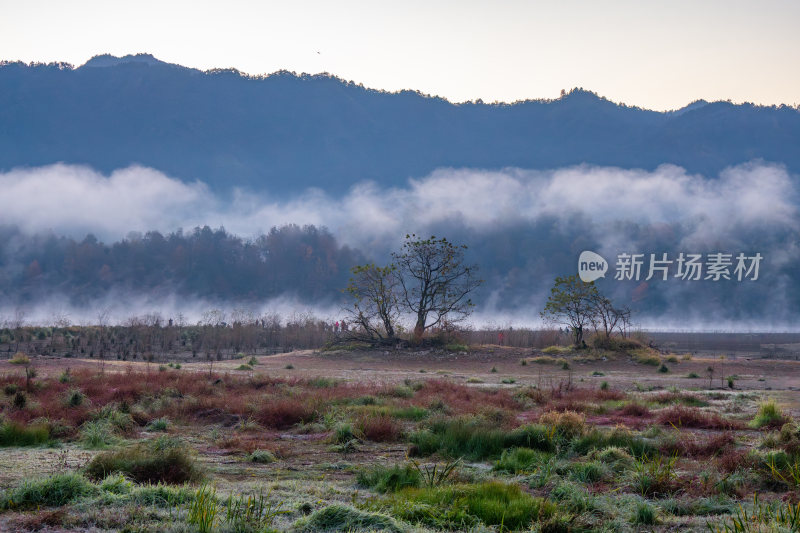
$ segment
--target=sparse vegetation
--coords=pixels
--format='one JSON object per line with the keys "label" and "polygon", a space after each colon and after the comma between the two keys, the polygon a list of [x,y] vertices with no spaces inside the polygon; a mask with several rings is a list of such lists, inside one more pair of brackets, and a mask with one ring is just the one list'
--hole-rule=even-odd
{"label": "sparse vegetation", "polygon": [[[800,433],[787,408],[780,409],[770,391],[748,392],[748,377],[736,382],[738,391],[721,390],[688,392],[654,385],[656,367],[630,365],[645,384],[637,388],[591,347],[577,351],[589,357],[581,363],[569,356],[576,374],[563,372],[559,356],[532,356],[520,367],[520,353],[488,361],[475,346],[471,372],[457,371],[440,361],[422,377],[416,360],[403,378],[365,383],[331,372],[276,377],[270,372],[287,364],[265,358],[250,372],[235,372],[239,362],[228,362],[222,374],[208,373],[204,360],[193,364],[202,371],[121,371],[89,372],[83,369],[48,371],[27,390],[19,370],[2,379],[0,446],[28,446],[3,457],[43,457],[42,466],[28,467],[51,477],[26,481],[2,478],[8,489],[0,494],[0,526],[17,530],[22,510],[26,524],[43,523],[69,530],[79,523],[101,524],[98,529],[120,529],[132,521],[152,530],[231,531],[457,531],[592,531],[653,531],[709,525],[722,532],[746,514],[761,513],[766,528],[781,525],[778,502],[800,488]],[[351,357],[326,353],[304,359],[303,367],[314,368],[314,358]],[[626,364],[629,357],[608,355],[615,365]],[[754,505],[751,498],[757,491],[770,496]],[[269,478],[270,490],[248,484]],[[447,352],[442,345],[437,354],[461,359],[462,354]],[[83,467],[75,454],[94,455]],[[725,375],[749,375],[729,366]],[[15,407],[16,395],[23,395],[24,405]],[[493,365],[500,375],[485,376]],[[645,349],[632,341],[629,351]],[[63,442],[64,448],[45,448]]]}

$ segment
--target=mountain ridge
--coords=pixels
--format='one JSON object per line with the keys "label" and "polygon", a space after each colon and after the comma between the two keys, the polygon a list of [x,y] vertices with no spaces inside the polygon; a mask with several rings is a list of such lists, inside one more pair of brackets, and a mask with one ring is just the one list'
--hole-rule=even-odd
{"label": "mountain ridge", "polygon": [[105,172],[133,164],[153,167],[186,181],[201,180],[218,192],[236,187],[287,195],[313,186],[334,193],[368,179],[389,186],[400,186],[439,167],[522,168],[547,169],[582,164],[652,169],[666,163],[683,166],[689,171],[715,178],[722,169],[756,159],[780,163],[793,172],[800,172],[800,152],[794,148],[800,136],[800,112],[793,107],[696,101],[676,111],[660,112],[619,104],[582,89],[575,89],[558,99],[526,100],[512,103],[454,102],[410,90],[391,92],[373,89],[330,75],[298,75],[284,70],[265,76],[251,76],[234,69],[199,70],[164,62],[147,53],[117,57],[107,54],[94,57],[79,67],[58,63],[29,65],[10,62],[0,63],[0,170],[62,162],[89,165]]}

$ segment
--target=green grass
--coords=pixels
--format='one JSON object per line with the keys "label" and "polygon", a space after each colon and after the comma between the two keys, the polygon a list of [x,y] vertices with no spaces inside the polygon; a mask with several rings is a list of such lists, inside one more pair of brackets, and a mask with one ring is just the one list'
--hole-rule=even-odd
{"label": "green grass", "polygon": [[73,473],[68,473],[25,482],[19,487],[5,491],[0,494],[0,510],[37,508],[45,506],[62,506],[95,492],[96,488],[85,478],[79,474]]}
{"label": "green grass", "polygon": [[646,502],[639,502],[636,506],[631,522],[637,525],[655,525],[657,522],[657,511],[654,506]]}
{"label": "green grass", "polygon": [[593,483],[609,478],[612,472],[610,468],[604,463],[597,461],[587,461],[583,462],[575,462],[570,465],[570,476],[575,480],[581,483]]}
{"label": "green grass", "polygon": [[779,427],[785,423],[788,419],[773,399],[760,404],[756,415],[750,424],[752,428],[761,428],[766,426],[771,427]]}
{"label": "green grass", "polygon": [[555,505],[546,499],[534,497],[524,491],[517,485],[494,481],[477,484],[466,484],[427,488],[405,489],[392,496],[390,500],[391,514],[412,523],[420,523],[439,529],[462,529],[480,524],[488,526],[502,526],[502,531],[518,531],[526,529],[535,522],[552,516],[556,509]]}
{"label": "green grass", "polygon": [[504,451],[494,466],[494,470],[516,474],[533,472],[537,470],[552,457],[552,454],[528,448],[513,448]]}
{"label": "green grass", "polygon": [[752,506],[739,505],[735,510],[732,516],[714,524],[708,523],[708,529],[713,533],[743,533],[780,532],[793,532],[800,531],[800,503],[783,502],[761,503],[756,492],[753,497],[753,502]]}
{"label": "green grass", "polygon": [[641,349],[636,349],[631,352],[634,361],[641,364],[652,366],[659,366],[661,363],[661,359],[650,351],[644,348],[639,348]]}
{"label": "green grass", "polygon": [[111,424],[105,419],[85,422],[82,426],[80,433],[80,439],[83,446],[89,449],[102,449],[114,444],[118,441]]}
{"label": "green grass", "polygon": [[357,481],[360,486],[372,489],[380,493],[392,492],[411,487],[419,487],[422,481],[420,472],[410,464],[403,465],[405,466],[395,465],[390,467],[379,465],[373,467],[367,470],[360,471],[357,476]]}
{"label": "green grass", "polygon": [[168,430],[169,424],[169,420],[166,418],[160,418],[152,420],[148,425],[147,428],[150,431],[156,431],[163,432]]}
{"label": "green grass", "polygon": [[139,483],[162,483],[179,484],[202,479],[203,475],[190,451],[179,443],[162,437],[151,441],[141,443],[116,451],[104,452],[97,455],[88,463],[85,470],[88,477],[99,480],[113,473],[121,473]]}
{"label": "green grass", "polygon": [[439,420],[432,423],[429,429],[416,432],[411,436],[412,450],[416,455],[426,456],[435,453],[454,458],[461,457],[471,460],[498,458],[504,450],[515,447],[523,447],[552,452],[556,447],[555,432],[542,425],[530,425],[512,430],[499,429],[479,419],[457,418],[458,419]]}
{"label": "green grass", "polygon": [[0,424],[0,447],[23,446],[33,446],[51,443],[49,428],[45,425],[25,425],[15,422],[5,422]]}
{"label": "green grass", "polygon": [[309,516],[298,520],[293,527],[294,531],[311,533],[316,532],[377,532],[404,533],[409,529],[386,514],[365,511],[341,504],[334,504],[314,512]]}
{"label": "green grass", "polygon": [[585,455],[593,450],[600,450],[611,447],[617,447],[622,449],[636,457],[640,457],[644,455],[652,455],[656,451],[654,445],[647,440],[624,429],[603,429],[593,428],[583,435],[575,439],[571,444],[571,450],[581,455]]}

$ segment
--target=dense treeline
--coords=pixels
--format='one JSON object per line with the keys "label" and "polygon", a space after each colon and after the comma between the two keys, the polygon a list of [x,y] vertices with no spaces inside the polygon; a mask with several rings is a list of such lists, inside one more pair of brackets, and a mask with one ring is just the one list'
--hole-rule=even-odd
{"label": "dense treeline", "polygon": [[327,229],[307,226],[286,225],[250,240],[229,234],[224,229],[196,228],[190,232],[132,234],[120,241],[107,245],[90,234],[81,241],[52,234],[29,236],[12,227],[0,227],[0,295],[7,304],[19,305],[57,293],[65,296],[74,304],[84,304],[119,291],[133,291],[137,294],[168,292],[180,295],[201,295],[209,299],[233,299],[244,302],[262,300],[273,296],[290,294],[306,301],[316,301],[338,297],[349,276],[349,269],[363,259],[358,251],[339,245]]}

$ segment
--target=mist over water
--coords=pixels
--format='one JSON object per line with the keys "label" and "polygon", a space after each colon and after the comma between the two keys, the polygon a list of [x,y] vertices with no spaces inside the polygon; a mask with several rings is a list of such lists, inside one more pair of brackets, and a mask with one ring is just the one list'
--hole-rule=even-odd
{"label": "mist over water", "polygon": [[[590,249],[609,259],[610,271],[598,284],[602,290],[635,309],[638,324],[653,329],[794,330],[800,302],[798,180],[779,165],[755,162],[729,169],[714,177],[693,175],[674,165],[664,165],[652,172],[608,167],[578,166],[546,171],[522,170],[440,169],[425,177],[410,179],[405,187],[385,188],[369,181],[337,193],[311,189],[286,199],[234,189],[225,197],[213,194],[202,182],[186,183],[149,168],[133,166],[104,175],[88,167],[61,164],[0,172],[0,184],[9,200],[0,214],[0,225],[17,227],[22,232],[15,242],[6,242],[0,260],[0,280],[10,284],[24,267],[15,260],[26,239],[48,232],[81,240],[89,233],[108,243],[128,238],[132,232],[167,232],[207,225],[250,239],[284,224],[326,226],[340,243],[358,249],[365,257],[382,263],[408,233],[437,234],[469,245],[469,259],[479,264],[486,282],[476,296],[475,324],[541,325],[538,316],[555,276],[575,273],[578,253]],[[131,287],[114,287],[86,306],[55,295],[33,301],[4,300],[3,315],[24,307],[31,320],[48,321],[56,311],[76,322],[92,322],[102,308],[120,318],[158,310],[165,318],[181,313],[194,323],[207,309],[246,307],[258,314],[273,311],[284,315],[312,309],[319,317],[336,316],[342,301],[305,301],[289,296],[253,302],[241,302],[164,290],[141,294]],[[615,256],[620,253],[761,253],[764,257],[758,282],[687,282],[674,279],[632,283],[613,280]]]}

